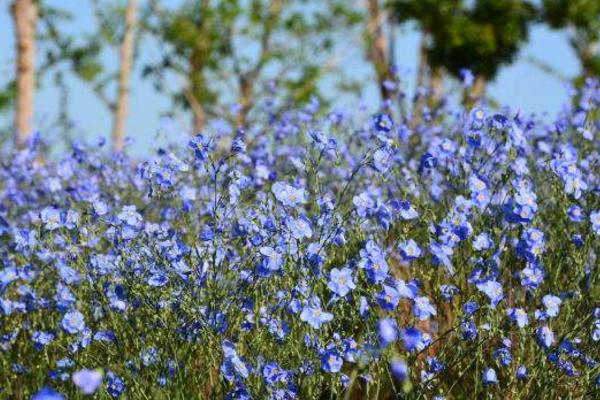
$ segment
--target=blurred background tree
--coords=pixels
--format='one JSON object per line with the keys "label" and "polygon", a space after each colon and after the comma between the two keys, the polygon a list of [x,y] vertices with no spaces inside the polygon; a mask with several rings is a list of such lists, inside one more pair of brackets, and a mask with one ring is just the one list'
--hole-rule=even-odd
{"label": "blurred background tree", "polygon": [[475,78],[470,95],[475,99],[480,99],[484,95],[487,82],[495,78],[500,68],[513,62],[521,47],[527,42],[530,24],[535,20],[536,13],[534,5],[527,1],[515,0],[477,0],[470,2],[459,0],[393,0],[389,4],[395,15],[398,22],[416,21],[422,33],[418,79],[418,86],[429,84],[433,89],[434,97],[439,97],[442,91],[442,77],[444,71],[457,78],[461,78],[461,71],[468,69],[474,74]]}
{"label": "blurred background tree", "polygon": [[[456,12],[456,7],[461,6],[462,1],[452,0],[390,0],[387,5],[394,17],[395,24],[403,24],[414,22],[420,33],[420,39],[418,51],[418,66],[416,76],[416,89],[413,113],[414,117],[413,122],[417,123],[420,119],[427,98],[435,104],[443,95],[444,66],[434,65],[429,58],[430,49],[433,44],[433,32],[439,24],[444,24],[449,22]],[[428,88],[430,93],[425,93]]]}
{"label": "blurred background tree", "polygon": [[543,0],[542,16],[544,21],[551,27],[555,29],[567,29],[569,33],[569,42],[579,61],[581,69],[580,78],[595,76],[600,76],[600,55],[599,51],[600,31],[600,1],[596,0]]}
{"label": "blurred background tree", "polygon": [[[93,22],[84,33],[70,32],[64,26],[81,18],[68,3],[51,0],[11,0],[9,9],[14,28],[14,76],[4,80],[0,92],[0,113],[14,112],[14,142],[21,146],[35,128],[34,101],[37,89],[47,76],[59,96],[54,127],[57,133],[69,140],[74,136],[73,120],[69,112],[73,76],[86,84],[109,111],[112,122],[112,149],[122,151],[126,129],[130,80],[141,76],[163,97],[169,99],[165,114],[191,116],[192,132],[202,131],[209,121],[223,120],[231,127],[250,127],[264,105],[273,113],[317,99],[326,106],[350,93],[363,94],[365,88],[372,87],[388,108],[405,93],[407,77],[396,68],[406,59],[405,48],[396,48],[397,28],[414,25],[420,34],[412,122],[418,123],[424,108],[438,107],[446,96],[448,78],[463,79],[462,100],[470,105],[484,97],[487,83],[495,79],[503,67],[512,64],[528,38],[533,23],[540,23],[566,32],[581,67],[580,78],[599,75],[600,2],[592,0],[543,0],[536,2],[521,0],[327,0],[85,0],[93,14]],[[354,71],[359,64],[371,67],[372,79],[360,78]],[[359,58],[345,59],[357,48]],[[148,47],[159,52],[146,51]]]}
{"label": "blurred background tree", "polygon": [[[138,4],[138,0],[128,0],[126,5],[121,2],[105,2],[101,0],[90,0],[97,23],[95,31],[91,34],[77,37],[64,33],[61,29],[62,24],[76,18],[66,9],[54,7],[40,1],[15,0],[12,7],[15,26],[18,31],[16,44],[18,64],[15,82],[10,82],[0,94],[0,111],[15,108],[15,142],[22,145],[30,135],[36,86],[36,81],[41,81],[44,76],[52,75],[54,84],[61,93],[60,97],[57,127],[66,135],[64,139],[69,140],[70,123],[67,113],[69,95],[65,79],[65,69],[60,67],[67,66],[72,74],[90,85],[94,92],[111,113],[113,120],[112,142],[115,152],[123,149],[129,92],[129,83],[134,55],[135,31]],[[108,71],[101,59],[103,50],[108,48],[119,49],[119,68]],[[35,24],[35,35],[28,34],[28,24]],[[34,59],[37,47],[41,48],[38,57],[37,67]],[[36,19],[27,19],[27,13],[35,12]],[[108,94],[113,89],[114,95]]]}
{"label": "blurred background tree", "polygon": [[367,57],[373,66],[377,80],[378,87],[382,100],[390,100],[394,92],[395,84],[395,78],[393,73],[394,63],[393,57],[394,51],[394,44],[390,41],[386,40],[385,32],[385,28],[392,29],[388,23],[387,10],[383,9],[379,0],[367,0],[368,17],[364,37]]}
{"label": "blurred background tree", "polygon": [[[252,112],[265,99],[273,96],[273,87],[277,86],[277,96],[283,103],[292,102],[299,104],[306,102],[313,96],[324,99],[317,83],[321,77],[336,66],[329,58],[334,42],[332,37],[360,22],[359,14],[346,6],[344,1],[330,1],[326,3],[306,0],[262,0],[186,1],[178,8],[166,8],[157,0],[152,0],[150,17],[144,26],[163,45],[161,59],[144,67],[144,76],[153,80],[156,90],[172,95],[174,106],[192,111],[194,132],[202,131],[208,117],[224,119],[238,126],[245,126]],[[176,75],[179,80],[174,87],[169,86],[168,75]]]}
{"label": "blurred background tree", "polygon": [[15,84],[10,84],[2,102],[7,103],[6,96],[15,95],[14,140],[16,146],[23,146],[32,133],[34,113],[34,102],[36,86],[36,75],[35,66],[38,22],[39,16],[39,6],[37,0],[15,0],[11,6],[11,11],[15,33],[15,51],[16,55]]}
{"label": "blurred background tree", "polygon": [[[94,31],[82,38],[77,38],[70,36],[57,34],[56,39],[59,43],[60,54],[56,60],[63,60],[70,64],[71,69],[74,74],[89,85],[100,100],[110,112],[113,122],[111,141],[113,150],[117,152],[123,151],[129,98],[129,82],[136,51],[136,29],[138,17],[138,0],[111,2],[104,0],[89,0],[93,8],[96,24]],[[119,65],[115,68],[107,68],[101,60],[104,48],[118,53]]]}

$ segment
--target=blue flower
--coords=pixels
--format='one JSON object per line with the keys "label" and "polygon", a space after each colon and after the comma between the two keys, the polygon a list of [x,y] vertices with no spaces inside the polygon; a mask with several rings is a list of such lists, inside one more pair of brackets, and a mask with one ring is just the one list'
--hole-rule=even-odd
{"label": "blue flower", "polygon": [[462,336],[464,340],[472,340],[476,339],[478,335],[478,331],[477,327],[472,319],[468,319],[464,321],[460,323],[460,325]]}
{"label": "blue flower", "polygon": [[390,364],[390,368],[392,375],[397,381],[402,382],[407,381],[409,374],[409,369],[407,365],[403,360],[397,359],[393,359]]}
{"label": "blue flower", "polygon": [[113,331],[109,330],[100,330],[95,333],[93,337],[95,341],[99,341],[107,344],[112,342],[115,341],[116,337]]}
{"label": "blue flower", "polygon": [[498,361],[501,366],[506,366],[510,365],[512,361],[512,357],[509,350],[505,347],[501,347],[494,351],[493,355],[496,360]]}
{"label": "blue flower", "polygon": [[538,288],[540,284],[544,281],[545,277],[545,273],[543,269],[538,264],[534,263],[528,263],[526,267],[521,272],[521,285],[533,290]]}
{"label": "blue flower", "polygon": [[375,258],[366,260],[364,266],[365,272],[366,270],[368,280],[373,283],[380,283],[384,281],[388,276],[389,268],[387,262],[383,259],[379,259]]}
{"label": "blue flower", "polygon": [[375,207],[375,202],[368,193],[363,192],[353,197],[353,204],[359,217],[365,218],[370,215]]}
{"label": "blue flower", "polygon": [[212,149],[212,142],[210,138],[205,138],[202,134],[198,134],[189,141],[188,146],[194,151],[195,155],[199,160],[203,161],[207,158],[209,153]]}
{"label": "blue flower", "polygon": [[280,382],[285,382],[287,379],[287,371],[280,367],[280,365],[276,362],[269,362],[264,366],[262,370],[262,374],[266,384],[269,386],[273,386]]}
{"label": "blue flower", "polygon": [[546,309],[545,314],[550,317],[554,317],[558,316],[560,310],[560,306],[562,301],[559,297],[552,295],[548,294],[548,295],[543,296],[542,301]]}
{"label": "blue flower", "polygon": [[590,213],[590,220],[592,227],[593,232],[597,235],[600,235],[600,210],[597,210]]}
{"label": "blue flower", "polygon": [[490,237],[489,234],[484,232],[480,234],[476,237],[475,238],[473,242],[473,247],[475,250],[480,251],[489,249],[493,246],[493,242]]}
{"label": "blue flower", "polygon": [[235,389],[232,391],[228,392],[226,396],[225,397],[226,400],[252,400],[252,397],[246,387],[242,382],[237,381],[235,384]]}
{"label": "blue flower", "polygon": [[403,260],[407,261],[411,261],[418,258],[422,256],[422,251],[417,244],[413,239],[409,239],[409,240],[402,242],[399,247],[400,254]]}
{"label": "blue flower", "polygon": [[213,240],[215,235],[213,230],[210,225],[205,225],[202,231],[199,236],[200,240],[204,242],[209,242]]}
{"label": "blue flower", "polygon": [[418,281],[412,280],[407,283],[404,280],[398,279],[394,281],[396,282],[395,287],[399,294],[401,298],[412,299],[416,297],[419,292]]}
{"label": "blue flower", "polygon": [[232,382],[238,378],[248,378],[251,372],[245,360],[238,355],[233,343],[225,339],[222,344],[224,359],[223,363],[221,366],[221,373],[227,381]]}
{"label": "blue flower", "polygon": [[356,362],[356,361],[358,354],[358,345],[356,341],[352,338],[351,337],[343,340],[342,344],[343,346],[343,356],[346,361],[351,362]]}
{"label": "blue flower", "polygon": [[385,347],[386,346],[394,342],[398,339],[399,332],[397,323],[395,319],[391,318],[385,318],[379,320],[378,325],[378,332],[381,345]]}
{"label": "blue flower", "polygon": [[488,281],[476,285],[478,289],[486,294],[490,300],[490,304],[492,308],[495,308],[497,305],[504,297],[502,284],[494,280],[488,280]]}
{"label": "blue flower", "polygon": [[454,269],[451,258],[453,254],[453,249],[445,244],[441,244],[434,242],[432,242],[429,247],[432,257],[432,263],[435,265],[443,265],[447,270],[450,275],[454,275]]}
{"label": "blue flower", "polygon": [[405,349],[410,352],[423,350],[429,343],[430,339],[417,328],[415,327],[410,327],[405,329],[404,329],[401,336],[403,343]]}
{"label": "blue flower", "polygon": [[378,149],[373,156],[373,162],[375,167],[378,171],[382,173],[386,173],[392,165],[393,161],[392,156],[388,150],[384,149]]}
{"label": "blue flower", "polygon": [[323,354],[321,358],[322,370],[326,372],[332,373],[336,373],[340,371],[343,365],[343,360],[341,356],[337,352],[329,350]]}
{"label": "blue flower", "polygon": [[73,229],[79,225],[80,217],[80,216],[79,212],[75,211],[76,210],[69,209],[64,217],[64,223],[65,227],[69,229]]}
{"label": "blue flower", "polygon": [[522,380],[527,379],[528,375],[528,373],[527,368],[523,365],[519,365],[516,372],[516,378]]}
{"label": "blue flower", "polygon": [[471,70],[467,68],[461,68],[459,71],[459,75],[461,79],[464,88],[469,88],[473,85],[475,81],[475,77]]}
{"label": "blue flower", "polygon": [[567,213],[569,218],[572,222],[580,223],[581,222],[585,219],[585,216],[581,207],[577,205],[572,205],[567,209]]}
{"label": "blue flower", "polygon": [[598,342],[596,341],[600,341],[600,319],[598,319],[593,322],[592,329],[591,337],[593,341]]}
{"label": "blue flower", "polygon": [[327,287],[333,292],[339,296],[342,297],[346,296],[350,291],[356,288],[356,285],[353,280],[352,271],[350,268],[345,267],[340,270],[334,267],[330,272],[330,277]]}
{"label": "blue flower", "polygon": [[129,205],[123,207],[121,212],[116,216],[120,221],[132,227],[136,227],[140,225],[142,221],[142,216],[138,213],[135,205]]}
{"label": "blue flower", "polygon": [[97,370],[82,369],[78,371],[73,374],[72,379],[75,384],[80,390],[84,394],[88,395],[96,392],[103,380],[103,376],[101,371]]}
{"label": "blue flower", "polygon": [[472,192],[479,192],[484,191],[488,189],[488,185],[485,179],[480,176],[476,174],[471,174],[468,179],[469,190]]}
{"label": "blue flower", "polygon": [[32,340],[34,343],[37,350],[40,350],[53,340],[55,336],[53,333],[40,331],[34,331],[32,335]]}
{"label": "blue flower", "polygon": [[482,373],[482,382],[486,385],[494,385],[498,383],[497,375],[495,370],[492,368],[486,368]]}
{"label": "blue flower", "polygon": [[377,115],[374,120],[374,126],[375,128],[378,132],[389,133],[393,127],[393,121],[391,117],[387,114],[382,113]]}
{"label": "blue flower", "polygon": [[443,138],[440,144],[439,145],[439,149],[440,153],[446,156],[451,156],[455,153],[457,148],[457,144],[452,140],[448,138]]}
{"label": "blue flower", "polygon": [[369,312],[369,305],[367,300],[366,297],[362,296],[361,295],[359,302],[359,314],[362,318],[366,318],[368,316]]}
{"label": "blue flower", "polygon": [[295,187],[283,182],[277,182],[272,185],[272,191],[278,201],[282,203],[284,206],[291,207],[296,207],[307,202],[307,194],[305,190],[301,188],[295,188]]}
{"label": "blue flower", "polygon": [[143,365],[147,367],[155,364],[158,362],[159,354],[157,348],[153,346],[150,347],[145,349],[140,352],[140,358],[142,362]]}
{"label": "blue flower", "polygon": [[438,159],[433,155],[430,153],[424,153],[421,158],[420,160],[419,171],[421,173],[430,171],[436,167],[438,163]]}
{"label": "blue flower", "polygon": [[286,220],[286,224],[292,235],[295,239],[300,240],[307,238],[311,238],[312,232],[310,220],[304,216],[298,218],[288,217]]}
{"label": "blue flower", "polygon": [[45,228],[52,231],[59,228],[63,225],[64,221],[63,215],[62,215],[61,211],[53,207],[46,207],[41,211],[40,216],[42,221],[45,225]]}
{"label": "blue flower", "polygon": [[575,199],[579,199],[584,191],[588,189],[587,183],[583,180],[581,176],[577,175],[567,175],[563,177],[565,186],[564,185],[564,189],[567,194],[572,194]]}
{"label": "blue flower", "polygon": [[93,207],[94,213],[98,216],[102,216],[107,214],[109,210],[107,203],[103,201],[98,198],[97,198],[93,200]]}
{"label": "blue flower", "polygon": [[30,400],[65,400],[65,397],[61,394],[48,387],[45,387],[39,391],[32,396]]}
{"label": "blue flower", "polygon": [[459,288],[453,285],[449,284],[444,284],[440,286],[440,292],[443,299],[448,302],[451,302],[456,295],[460,292]]}
{"label": "blue flower", "polygon": [[246,145],[244,141],[243,137],[238,136],[232,141],[231,150],[234,153],[245,153],[246,151]]}
{"label": "blue flower", "polygon": [[320,306],[320,301],[312,301],[313,304],[307,304],[303,309],[300,315],[301,320],[308,323],[312,328],[316,329],[320,329],[324,323],[330,322],[333,318],[333,314],[323,311]]}
{"label": "blue flower", "polygon": [[427,371],[435,375],[438,374],[446,369],[446,367],[437,357],[433,357],[429,356],[426,360],[428,365],[427,367]]}
{"label": "blue flower", "polygon": [[259,251],[262,256],[263,261],[263,265],[267,270],[272,271],[276,271],[280,270],[283,266],[284,261],[283,256],[280,252],[275,249],[271,247],[265,246],[267,247],[262,247]]}
{"label": "blue flower", "polygon": [[394,288],[390,286],[384,285],[383,287],[383,291],[377,295],[377,300],[381,308],[388,311],[392,311],[395,310],[400,300],[400,295],[398,291]]}
{"label": "blue flower", "polygon": [[415,317],[422,321],[428,319],[431,315],[435,316],[437,313],[435,308],[430,302],[429,298],[423,296],[419,296],[414,299],[413,308],[412,306],[413,313]]}
{"label": "blue flower", "polygon": [[345,374],[341,374],[340,377],[340,382],[343,388],[348,388],[351,382],[351,378],[347,375]]}
{"label": "blue flower", "polygon": [[516,323],[519,328],[523,328],[527,326],[529,322],[528,319],[528,315],[526,311],[521,308],[508,308],[507,313],[508,317],[514,322]]}
{"label": "blue flower", "polygon": [[151,286],[154,287],[162,287],[166,285],[169,281],[168,276],[165,274],[160,272],[156,272],[147,279],[147,283]]}
{"label": "blue flower", "polygon": [[576,246],[580,248],[581,247],[584,245],[584,240],[581,234],[574,234],[571,239],[571,242]]}
{"label": "blue flower", "polygon": [[62,328],[67,332],[71,334],[76,334],[83,331],[85,328],[85,320],[83,314],[77,310],[73,310],[66,313],[63,318],[61,324]]}
{"label": "blue flower", "polygon": [[508,124],[509,123],[509,119],[505,116],[501,114],[494,114],[489,120],[488,122],[491,128],[497,130],[501,130],[505,128]]}
{"label": "blue flower", "polygon": [[547,349],[553,345],[555,341],[555,336],[552,330],[547,326],[543,326],[536,329],[536,338],[539,345],[546,349]]}
{"label": "blue flower", "polygon": [[394,210],[398,212],[403,220],[410,220],[418,218],[419,214],[414,208],[409,201],[401,200],[391,200],[390,204]]}
{"label": "blue flower", "polygon": [[269,321],[268,326],[269,332],[274,335],[277,341],[280,342],[289,334],[290,329],[287,323],[282,320],[273,319]]}
{"label": "blue flower", "polygon": [[463,310],[467,315],[471,315],[478,311],[480,308],[479,304],[477,302],[473,301],[466,301],[463,306]]}

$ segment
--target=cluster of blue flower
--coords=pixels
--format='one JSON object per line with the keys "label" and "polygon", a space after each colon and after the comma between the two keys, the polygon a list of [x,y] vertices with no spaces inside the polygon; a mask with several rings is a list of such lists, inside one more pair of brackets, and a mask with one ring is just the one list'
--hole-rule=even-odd
{"label": "cluster of blue flower", "polygon": [[107,157],[93,147],[76,144],[62,160],[40,163],[34,146],[20,151],[1,162],[0,180],[0,395],[8,398],[59,399],[75,396],[142,398],[156,392],[186,398],[382,398],[390,395],[436,399],[512,395],[519,397],[600,397],[600,87],[590,78],[552,124],[508,109],[495,113],[480,108],[457,112],[444,104],[426,111],[415,124],[408,115],[393,119],[385,109],[366,122],[340,111],[320,117],[317,106],[269,117],[263,125],[225,137],[196,135],[187,148],[169,147],[137,165],[122,155]]}

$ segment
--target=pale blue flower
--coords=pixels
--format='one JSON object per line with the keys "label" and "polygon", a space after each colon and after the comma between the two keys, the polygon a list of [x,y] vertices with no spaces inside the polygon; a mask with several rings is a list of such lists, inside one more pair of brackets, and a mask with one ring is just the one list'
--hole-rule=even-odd
{"label": "pale blue flower", "polygon": [[103,378],[102,372],[98,370],[83,369],[74,373],[72,377],[73,381],[83,394],[89,395],[95,393],[99,387],[102,382]]}
{"label": "pale blue flower", "polygon": [[350,268],[345,267],[341,269],[333,268],[330,272],[330,277],[327,287],[333,292],[339,296],[342,297],[346,296],[350,291],[357,287],[353,280],[352,271]]}

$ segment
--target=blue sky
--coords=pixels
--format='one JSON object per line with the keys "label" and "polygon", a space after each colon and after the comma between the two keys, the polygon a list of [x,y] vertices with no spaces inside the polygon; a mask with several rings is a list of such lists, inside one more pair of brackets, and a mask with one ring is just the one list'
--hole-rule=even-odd
{"label": "blue sky", "polygon": [[[565,83],[557,77],[544,72],[530,62],[531,58],[539,59],[564,76],[574,76],[578,70],[578,63],[568,44],[566,32],[551,31],[542,25],[533,27],[528,44],[523,48],[514,64],[503,69],[495,81],[489,86],[488,93],[500,103],[522,108],[526,112],[540,113],[547,112],[553,113],[559,110],[566,97]],[[140,70],[144,61],[157,60],[159,53],[155,44],[148,40],[142,44],[140,58],[136,64],[131,87],[130,114],[127,125],[127,134],[136,140],[135,153],[143,154],[152,146],[161,123],[161,113],[170,109],[170,100],[154,91],[150,82],[140,77]],[[88,86],[71,77],[67,82],[71,92],[70,105],[70,114],[76,124],[78,133],[88,138],[108,137],[112,124],[110,115]],[[4,83],[14,75],[14,51],[13,28],[9,12],[9,0],[0,0],[0,83]],[[396,58],[397,64],[408,71],[406,78],[409,90],[414,88],[414,73],[417,63],[418,32],[409,26],[398,28]],[[89,2],[85,0],[46,0],[50,4],[68,9],[75,17],[61,28],[66,32],[75,35],[88,34],[94,25],[94,20]],[[342,56],[341,64],[351,74],[367,83],[363,97],[375,107],[377,102],[377,92],[373,81],[371,68],[362,59],[362,50],[350,45]],[[60,95],[49,78],[42,82],[36,100],[36,118],[38,127],[43,127],[55,117]],[[107,51],[103,56],[107,65],[117,68],[117,53]],[[9,127],[11,115],[1,115],[0,127]],[[187,122],[184,118],[173,126],[184,129]],[[164,3],[177,3],[181,0],[173,0]]]}

